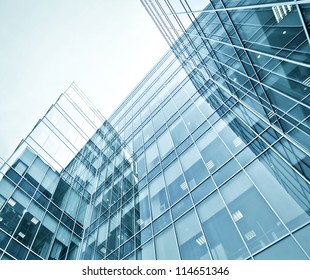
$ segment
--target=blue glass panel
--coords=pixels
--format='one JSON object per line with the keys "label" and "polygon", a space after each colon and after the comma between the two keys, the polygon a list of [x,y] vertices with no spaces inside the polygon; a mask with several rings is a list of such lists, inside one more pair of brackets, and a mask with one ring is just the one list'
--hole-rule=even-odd
{"label": "blue glass panel", "polygon": [[286,238],[268,248],[255,256],[254,255],[254,259],[259,260],[303,260],[308,259],[297,244],[293,239],[293,238],[289,236],[289,237]]}
{"label": "blue glass panel", "polygon": [[249,253],[246,248],[236,228],[236,227],[227,211],[225,206],[218,193],[218,191],[207,198],[197,206],[197,210],[202,226],[206,239],[208,245],[210,249],[211,253],[213,259],[244,259],[248,257]]}
{"label": "blue glass panel", "polygon": [[278,239],[288,232],[258,192],[244,172],[241,172],[225,184],[220,190],[223,195],[224,199],[227,204],[232,216],[232,218],[238,227],[245,241],[252,252],[254,252],[266,246],[270,243]]}
{"label": "blue glass panel", "polygon": [[179,256],[174,232],[172,226],[170,226],[158,235],[155,238],[156,259],[163,260],[175,260],[179,259]]}

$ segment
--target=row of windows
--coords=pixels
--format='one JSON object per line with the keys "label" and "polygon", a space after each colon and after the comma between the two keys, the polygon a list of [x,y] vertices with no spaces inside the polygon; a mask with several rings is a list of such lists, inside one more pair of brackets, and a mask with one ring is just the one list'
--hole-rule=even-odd
{"label": "row of windows", "polygon": [[[151,202],[152,211],[153,215],[158,215],[154,209],[161,209],[157,207],[161,207],[166,204],[167,206],[167,201],[166,199],[166,203],[163,204],[161,199],[159,200],[155,197],[161,197],[157,195],[162,191],[160,190],[158,190],[157,186],[161,184],[155,180],[159,180],[157,176],[157,179],[153,180],[152,183],[154,184],[154,188],[155,193],[153,193],[151,185],[149,187],[150,195],[151,199],[155,199]],[[143,217],[145,218],[143,220],[139,215],[140,224],[145,223],[147,224],[147,217]],[[161,219],[162,220],[166,223],[169,223],[169,221],[167,222],[167,215],[163,215]],[[154,232],[156,233],[160,228],[157,226],[157,230],[154,226]],[[257,171],[258,169],[257,165],[253,170]],[[127,217],[126,221],[131,221],[134,219],[128,219],[128,217]],[[175,167],[175,164],[172,164],[170,168]],[[147,211],[139,211],[142,213],[147,213]],[[157,222],[157,225],[158,225],[158,222],[156,220],[154,223],[155,226]],[[184,185],[184,190],[186,189],[186,185]],[[175,195],[175,192],[170,192],[174,195]],[[189,205],[188,201],[185,205]],[[178,185],[179,184],[174,184],[174,186]],[[240,181],[240,178],[238,178],[238,181]],[[153,220],[155,217],[157,216],[153,216]],[[163,211],[163,209],[159,210],[162,211]],[[176,213],[175,211],[172,213]],[[162,222],[159,223],[160,224],[162,224]],[[113,244],[111,243],[109,242],[109,244]],[[179,185],[182,186],[182,184]],[[257,198],[254,199],[257,200]],[[124,209],[126,208],[124,207],[123,207]],[[185,202],[185,197],[184,200]],[[172,214],[175,215],[177,214]],[[159,218],[158,221],[160,220]]]}
{"label": "row of windows", "polygon": [[[22,191],[17,187],[12,195],[5,193],[9,190],[8,186],[13,187],[13,183],[4,178],[1,181],[0,228],[8,234],[2,233],[2,249],[4,249],[15,258],[20,259],[26,258],[28,251],[25,247],[29,248],[39,256],[43,258],[56,259],[65,259],[67,254],[73,254],[73,251],[69,253],[75,246],[75,256],[81,239],[82,231],[82,227],[74,224],[70,217],[64,213],[61,216],[61,211],[55,213],[56,208],[48,207],[48,213],[46,210],[47,205],[43,205],[41,200],[35,197],[39,203],[31,199]],[[70,241],[72,248],[68,249]],[[36,256],[31,252],[32,258]],[[10,240],[9,236],[10,234],[13,238]],[[22,245],[18,245],[17,241],[21,243]]]}
{"label": "row of windows", "polygon": [[[304,147],[308,147],[307,134],[308,127],[305,125],[307,116],[307,105],[297,104],[291,100],[295,100],[299,102],[306,102],[309,89],[305,83],[309,75],[309,68],[294,64],[294,60],[300,61],[305,64],[306,55],[309,51],[309,45],[298,12],[299,7],[290,5],[282,19],[277,21],[274,13],[271,8],[251,10],[239,10],[220,11],[216,14],[208,12],[200,14],[197,22],[185,33],[191,37],[189,42],[185,44],[186,49],[190,42],[195,44],[200,53],[199,46],[203,40],[197,40],[197,35],[207,39],[206,46],[210,45],[216,51],[216,56],[220,63],[221,67],[216,66],[217,62],[212,66],[213,54],[207,62],[207,71],[213,71],[213,79],[227,85],[229,90],[238,95],[241,85],[247,85],[242,82],[242,78],[235,70],[237,66],[233,63],[233,69],[226,68],[228,61],[220,56],[218,48],[227,48],[223,53],[231,55],[235,53],[233,48],[221,43],[225,39],[230,45],[230,41],[237,50],[246,47],[260,52],[247,52],[252,62],[243,61],[243,65],[247,70],[255,67],[255,79],[262,82],[263,87],[257,86],[244,93],[249,97],[254,98],[254,102],[247,98],[243,100],[260,113],[260,105],[255,105],[256,100],[268,108],[266,113],[262,112],[264,116],[274,114],[281,116],[279,120],[273,120],[273,123],[289,135],[293,137]],[[276,55],[291,59],[291,63],[284,62],[280,63],[278,59],[273,59],[265,55],[274,50]],[[186,50],[179,50],[178,43],[174,46],[177,56],[181,59]],[[213,40],[219,31],[222,35],[221,40]],[[218,74],[222,66],[225,70],[223,77]],[[178,3],[173,2],[170,7],[177,10]],[[280,43],[280,52],[275,48],[269,47]],[[175,16],[168,10],[164,10],[171,18]],[[201,53],[201,57],[209,56],[207,51]],[[159,3],[165,8],[166,0]],[[155,6],[150,4],[153,10],[157,10]],[[185,55],[183,59],[187,59],[189,55]],[[257,36],[255,40],[249,37]],[[257,97],[250,92],[256,92]],[[163,20],[164,15],[158,17]],[[177,26],[171,27],[178,30]],[[239,22],[243,26],[238,27]],[[284,46],[287,51],[282,50]],[[269,110],[271,104],[273,109]],[[255,28],[256,32],[250,29]],[[229,34],[229,39],[225,32]],[[242,73],[243,69],[239,67]],[[267,48],[262,45],[266,44]],[[212,34],[211,38],[208,34]],[[252,44],[248,43],[252,40]]]}
{"label": "row of windows", "polygon": [[[135,134],[134,131],[139,128],[140,120],[133,128],[129,127],[124,133],[124,138],[131,140],[131,135],[135,135],[132,144],[134,150],[139,155],[137,160],[139,177],[146,175],[149,187],[141,189],[140,194],[139,207],[142,207],[143,211],[138,211],[136,230],[147,225],[153,220],[152,229],[155,235],[159,230],[157,225],[161,223],[167,226],[171,221],[171,213],[173,220],[177,219],[189,209],[195,196],[201,193],[215,197],[215,186],[224,184],[221,189],[225,190],[224,186],[229,183],[233,184],[233,180],[225,182],[234,172],[238,172],[240,168],[234,158],[231,159],[232,152],[240,163],[251,175],[251,182],[255,181],[260,192],[268,201],[285,222],[285,226],[291,230],[309,221],[308,213],[309,205],[304,208],[302,218],[296,211],[296,219],[290,220],[284,212],[284,208],[280,209],[273,198],[278,196],[274,193],[267,193],[271,183],[274,183],[277,177],[277,182],[274,188],[276,192],[280,190],[276,185],[281,185],[281,192],[290,194],[290,198],[301,207],[305,206],[304,202],[308,199],[308,194],[304,196],[299,196],[300,191],[307,193],[307,182],[300,185],[300,181],[294,183],[284,174],[288,171],[294,177],[294,172],[273,152],[264,153],[260,158],[266,165],[276,166],[279,170],[264,171],[257,160],[247,166],[247,164],[269,147],[259,138],[255,139],[255,135],[246,127],[238,127],[241,123],[240,118],[248,124],[258,133],[262,133],[261,135],[268,144],[273,145],[282,156],[292,163],[292,158],[288,157],[289,150],[293,149],[298,162],[295,166],[303,175],[307,176],[307,164],[304,165],[305,155],[290,144],[275,131],[271,129],[267,129],[267,125],[261,121],[240,104],[236,105],[233,110],[235,114],[230,113],[225,115],[227,111],[221,112],[224,107],[219,106],[229,99],[223,99],[223,94],[219,93],[218,99],[214,99],[214,94],[219,90],[215,89],[211,91],[209,98],[212,102],[212,107],[208,111],[207,117],[209,121],[207,126],[202,125],[205,121],[205,117],[200,114],[204,112],[199,110],[194,105],[190,103],[188,111],[182,110],[180,116],[174,113],[182,107],[175,107],[175,100],[180,102],[188,100],[183,90],[177,97],[167,101],[156,115],[152,115],[152,122],[148,122],[145,118],[141,129]],[[98,247],[102,246],[104,253],[110,258],[124,257],[124,250],[128,253],[135,245],[129,245],[134,241],[130,241],[121,245],[126,239],[107,249],[100,243]],[[195,134],[195,130],[200,127],[208,136],[205,140],[202,136],[199,140],[195,139],[197,145],[192,145],[189,136]],[[213,133],[218,141],[211,148],[205,151],[199,147],[199,141],[204,145],[208,144]],[[257,237],[256,230],[245,232],[242,238],[247,241]],[[270,174],[270,183],[262,182],[255,171],[259,169],[261,174]],[[149,253],[154,256],[154,251],[160,251],[156,257],[161,258],[159,255],[165,250],[144,245],[145,247],[152,248]],[[252,106],[251,102],[246,99],[246,95],[251,95],[252,87],[246,90],[241,97]],[[208,177],[212,168],[216,171],[210,178],[196,188],[199,183]],[[170,160],[166,166],[165,160],[178,153],[179,160]],[[244,215],[237,212],[231,213],[233,219]],[[247,184],[238,177],[238,181],[244,188]],[[218,67],[214,72],[214,78],[218,81]],[[163,123],[167,123],[168,129],[159,129]],[[185,202],[178,213],[177,206],[183,201]],[[214,151],[214,160],[207,160]],[[214,253],[211,258],[217,258],[214,249],[209,249]],[[217,113],[210,116],[214,109],[218,109]],[[235,81],[232,77],[229,83],[233,85]],[[198,93],[205,95],[205,88]],[[143,250],[137,254],[137,258],[143,254]],[[115,252],[111,253],[117,246],[121,246]],[[201,84],[196,88],[201,89],[205,84]],[[88,245],[92,244],[94,250],[95,242],[89,242]],[[169,192],[169,185],[175,190]],[[261,107],[260,103],[257,103],[256,109]],[[283,242],[291,242],[290,237]],[[244,148],[249,141],[251,146]],[[144,146],[145,153],[139,148]],[[233,195],[231,189],[227,195]],[[187,112],[191,119],[186,119]],[[197,76],[193,75],[194,83]],[[224,121],[217,119],[225,117]],[[228,157],[224,158],[226,150]],[[223,54],[230,53],[226,50]],[[229,87],[230,91],[235,87]],[[188,148],[183,154],[184,148]],[[255,197],[258,203],[260,199]],[[171,258],[177,258],[176,254]],[[213,128],[209,129],[210,123]],[[133,231],[128,238],[132,237]],[[263,214],[269,216],[268,212]],[[257,96],[252,97],[258,100]],[[240,83],[235,84],[240,87]],[[255,165],[255,169],[250,167]],[[171,179],[168,174],[172,174]],[[196,200],[194,204],[200,202]],[[223,254],[220,258],[225,258]],[[222,168],[217,169],[223,164]],[[208,158],[203,161],[204,157]]]}
{"label": "row of windows", "polygon": [[[193,185],[190,187],[195,187],[196,184],[199,183],[199,179],[199,178],[203,178],[201,180],[206,177],[209,173],[204,174],[202,171],[201,174],[199,174],[195,173],[195,170],[201,170],[201,166],[206,170],[206,169],[205,165],[204,165],[201,160],[202,159],[198,160],[199,156],[195,159],[195,154],[194,149],[197,152],[193,145],[184,155],[180,155],[180,159],[181,163],[184,157],[183,164],[188,164],[188,166],[193,168],[190,170],[192,171],[188,172],[187,171],[185,166],[184,173],[188,183],[189,182],[191,182],[191,176],[194,181],[193,181]],[[223,120],[221,120],[215,125],[214,126],[215,130],[210,130],[206,134],[206,135],[211,133],[212,131],[215,136],[215,132],[216,130],[223,138],[223,139],[227,139],[227,143],[233,139],[234,137],[235,141],[232,141],[230,149],[235,148],[235,152],[239,152],[239,148],[237,149],[238,146],[240,146],[240,149],[244,147],[245,146],[241,139],[237,137],[236,136],[228,127],[228,125],[226,129],[223,128],[227,126]],[[170,135],[168,131],[167,131],[161,135],[158,139],[158,144],[161,141],[167,145],[159,149],[159,153],[161,153],[162,159],[163,160],[168,153],[173,149],[173,143],[169,135]],[[173,164],[166,169],[164,174],[169,174],[169,170],[169,169],[173,170],[170,173],[173,174],[171,181],[173,183],[170,185],[175,186],[176,184],[181,185],[184,180],[184,178],[182,182],[178,182],[177,183],[175,179],[180,175],[183,179],[181,172],[181,170],[176,160]],[[246,150],[249,150],[244,148],[244,152],[238,157],[237,155],[238,160],[244,164],[255,157],[255,154],[259,154],[262,151],[267,148],[267,146],[257,139],[256,143],[261,143],[258,145],[262,145],[263,149],[258,147],[258,151],[253,154],[253,156],[249,158],[250,157],[245,158],[246,153],[247,154]],[[224,173],[225,168],[224,168],[219,171],[214,178],[217,182],[217,184],[229,177],[229,172],[226,176]],[[262,135],[268,140],[269,144],[273,144],[277,139],[279,136],[273,134],[267,131]],[[147,153],[148,150],[146,150],[146,155],[150,154],[150,160],[149,160],[147,165],[148,167],[148,171],[151,172],[153,167],[159,162],[159,159],[154,160],[152,156],[151,157],[152,153]],[[230,171],[234,170],[233,166],[237,166],[236,165],[235,161],[231,161],[228,165],[227,163],[226,169]],[[199,147],[199,143],[209,143],[210,141],[205,139],[202,137],[201,139],[197,141]],[[158,189],[158,185],[162,185],[155,181],[153,190]],[[160,205],[166,205],[166,210],[167,208],[167,197],[162,204],[158,202],[157,204]],[[225,149],[225,147],[218,144],[213,146],[217,147],[218,146],[220,151],[221,149],[222,151],[221,147]],[[212,169],[214,162],[210,161],[208,166]],[[138,172],[140,176],[141,174],[141,170],[139,170],[139,159],[138,162]],[[165,180],[169,182],[170,179],[165,175]],[[209,152],[204,153],[208,156],[212,150],[211,148]],[[200,161],[202,165],[197,166],[195,165],[197,165],[199,161]],[[182,133],[184,130],[180,130],[178,134]],[[177,193],[171,192],[172,194],[177,196]],[[162,190],[160,188],[158,192],[159,194]],[[159,209],[157,213],[161,213],[159,212],[163,209]],[[113,213],[117,208],[113,208],[115,209],[111,212]],[[150,220],[150,217],[147,218],[146,221]],[[180,171],[178,173],[175,168],[176,168]],[[227,158],[226,160],[223,160],[223,162],[227,162]],[[149,180],[153,178],[148,176]],[[157,173],[161,170],[159,169],[158,168]],[[184,186],[185,190],[186,188],[186,183]],[[170,201],[170,205],[174,203]],[[152,145],[151,146],[147,149],[151,149]],[[251,141],[252,137],[248,140]],[[218,139],[220,142],[221,143],[221,139]],[[156,216],[151,217],[154,219]],[[235,120],[231,120],[232,123]],[[235,170],[237,170],[241,167],[239,167]],[[198,180],[196,183],[194,180]],[[295,188],[298,188],[297,184]],[[188,157],[187,158],[186,154],[187,153]],[[196,159],[197,159],[197,162],[195,163]],[[227,117],[229,116],[225,116],[225,118]],[[220,153],[216,153],[214,154],[218,154]],[[176,200],[180,198],[180,197],[176,199]],[[146,211],[142,211],[143,213]],[[193,162],[192,167],[191,165]],[[206,129],[206,127],[203,128]],[[169,199],[171,199],[170,196]],[[141,220],[144,221],[144,219]],[[187,173],[189,174],[188,176]]]}
{"label": "row of windows", "polygon": [[[249,247],[252,253],[271,243],[287,233],[288,229],[292,230],[309,221],[308,211],[309,205],[302,211],[304,197],[297,197],[298,193],[288,195],[286,188],[282,186],[268,170],[262,161],[256,160],[244,170],[250,175],[250,179],[242,172],[235,176],[220,188],[220,194],[216,189],[214,182],[211,178],[192,191],[190,196],[186,195],[189,190],[183,178],[177,183],[170,185],[174,192],[169,192],[169,185],[165,189],[162,174],[149,183],[149,187],[141,190],[135,198],[135,206],[132,200],[121,207],[119,211],[114,212],[109,218],[92,233],[92,244],[97,240],[96,246],[103,246],[107,255],[134,236],[134,232],[145,227],[141,233],[137,233],[136,239],[143,233],[148,232],[155,235],[172,222],[172,218],[177,224],[179,219],[195,202],[198,213],[212,218],[213,223],[205,237],[207,241],[216,237],[219,242],[225,243],[227,238],[227,246],[229,246],[234,231],[237,237],[240,230],[246,243],[245,247]],[[176,195],[182,193],[181,198],[170,210],[171,199],[176,199],[171,194]],[[225,212],[225,224],[217,213],[221,213],[220,208]],[[152,235],[142,240],[136,240],[137,244],[141,241],[141,244],[149,239]],[[222,255],[212,257],[221,259],[230,257]],[[234,243],[238,252],[241,243]],[[223,234],[230,231],[230,235],[225,238]],[[241,252],[239,258],[247,258]],[[278,214],[273,214],[269,206]],[[148,225],[152,220],[152,230]],[[233,252],[230,258],[236,258]],[[234,229],[237,224],[239,231]],[[226,229],[231,224],[233,228]],[[226,213],[227,206],[230,214]],[[264,174],[263,181],[260,174]],[[215,236],[211,233],[216,230]],[[259,214],[255,209],[260,209]],[[268,206],[264,200],[268,200]],[[290,209],[290,215],[286,210]],[[278,217],[283,221],[281,223]],[[172,163],[171,167],[175,167]],[[288,186],[292,189],[292,185]]]}

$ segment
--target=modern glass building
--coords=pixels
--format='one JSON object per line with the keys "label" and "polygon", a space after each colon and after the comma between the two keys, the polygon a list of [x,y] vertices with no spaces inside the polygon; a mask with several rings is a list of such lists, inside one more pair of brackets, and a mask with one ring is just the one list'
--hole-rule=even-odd
{"label": "modern glass building", "polygon": [[143,4],[169,43],[171,48],[106,121],[73,83],[51,108],[1,168],[0,195],[0,258],[5,259],[218,259],[310,259],[309,110],[310,72],[309,57],[310,51],[308,30],[310,1],[193,1],[142,0]]}

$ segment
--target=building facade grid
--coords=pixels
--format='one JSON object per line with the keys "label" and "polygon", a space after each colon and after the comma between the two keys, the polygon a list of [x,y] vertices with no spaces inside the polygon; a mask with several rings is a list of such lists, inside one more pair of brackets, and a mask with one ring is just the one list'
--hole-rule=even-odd
{"label": "building facade grid", "polygon": [[143,4],[166,39],[171,48],[106,121],[87,100],[75,84],[71,85],[64,95],[71,105],[65,107],[62,96],[1,168],[0,195],[0,258],[5,259],[294,259],[310,259],[309,117],[309,14],[310,1],[203,1],[142,0]]}

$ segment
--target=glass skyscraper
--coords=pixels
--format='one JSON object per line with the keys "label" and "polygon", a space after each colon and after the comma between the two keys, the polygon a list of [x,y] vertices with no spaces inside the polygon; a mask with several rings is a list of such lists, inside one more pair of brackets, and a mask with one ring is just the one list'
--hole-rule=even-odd
{"label": "glass skyscraper", "polygon": [[168,42],[171,48],[137,86],[108,119],[103,118],[74,83],[67,89],[0,169],[0,258],[5,259],[198,259],[310,259],[309,117],[310,65],[309,15],[310,1],[202,1],[144,0],[141,1]]}

